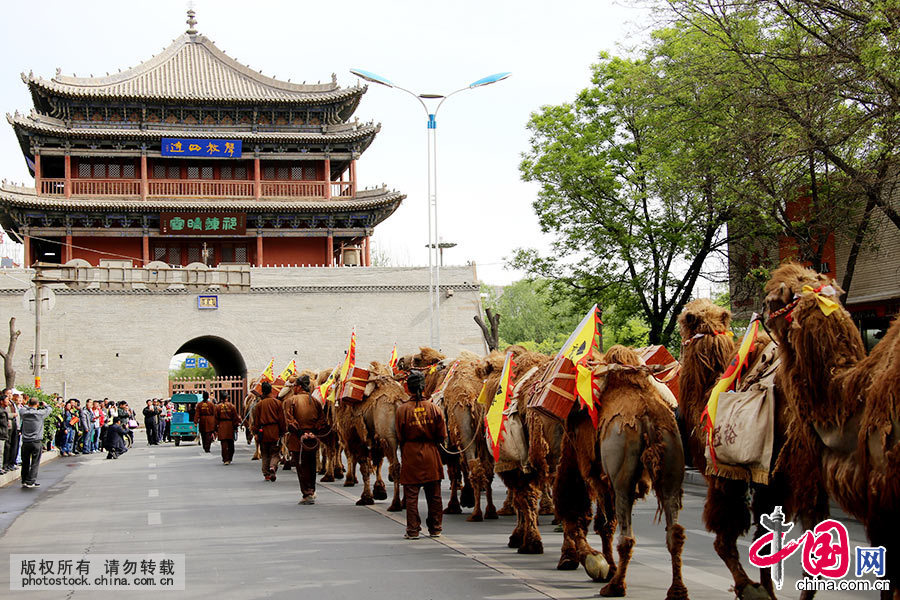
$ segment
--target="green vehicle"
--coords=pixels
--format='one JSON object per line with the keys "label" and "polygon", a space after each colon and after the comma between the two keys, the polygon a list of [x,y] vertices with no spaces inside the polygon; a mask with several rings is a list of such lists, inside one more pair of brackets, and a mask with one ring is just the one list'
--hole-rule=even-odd
{"label": "green vehicle", "polygon": [[182,441],[192,441],[196,439],[198,444],[201,442],[197,423],[194,420],[196,405],[202,401],[202,395],[198,393],[179,393],[172,396],[171,401],[174,405],[175,411],[172,416],[170,427],[170,434],[175,441],[175,445],[179,446]]}

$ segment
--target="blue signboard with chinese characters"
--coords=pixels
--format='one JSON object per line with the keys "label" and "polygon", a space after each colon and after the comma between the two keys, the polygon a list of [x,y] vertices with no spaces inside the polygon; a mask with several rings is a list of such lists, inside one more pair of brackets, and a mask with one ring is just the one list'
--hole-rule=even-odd
{"label": "blue signboard with chinese characters", "polygon": [[214,310],[218,308],[218,299],[217,295],[199,295],[198,298],[198,309],[205,310]]}
{"label": "blue signboard with chinese characters", "polygon": [[185,359],[185,368],[196,368],[196,358],[194,357],[190,357]]}
{"label": "blue signboard with chinese characters", "polygon": [[209,366],[207,359],[200,357],[198,360],[198,367],[201,368],[208,368]]}
{"label": "blue signboard with chinese characters", "polygon": [[242,147],[242,140],[216,139],[163,138],[162,138],[161,147],[161,156],[180,157],[202,157],[235,158],[241,157]]}

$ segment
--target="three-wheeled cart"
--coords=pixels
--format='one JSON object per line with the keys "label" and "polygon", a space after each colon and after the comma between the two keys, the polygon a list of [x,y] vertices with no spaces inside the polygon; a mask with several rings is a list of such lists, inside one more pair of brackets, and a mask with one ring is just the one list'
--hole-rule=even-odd
{"label": "three-wheeled cart", "polygon": [[176,446],[180,445],[182,441],[192,441],[196,439],[198,444],[201,443],[198,426],[195,420],[195,413],[196,405],[202,401],[202,395],[198,393],[179,393],[173,395],[171,401],[175,407],[170,426],[170,433],[175,442]]}

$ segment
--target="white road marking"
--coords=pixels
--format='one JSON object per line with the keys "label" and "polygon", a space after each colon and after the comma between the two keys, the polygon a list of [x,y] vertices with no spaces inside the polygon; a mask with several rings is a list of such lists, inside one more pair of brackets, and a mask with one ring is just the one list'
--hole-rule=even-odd
{"label": "white road marking", "polygon": [[156,456],[152,454],[147,457],[150,459],[155,459],[156,457]]}
{"label": "white road marking", "polygon": [[148,467],[151,468],[155,468],[157,465],[157,463],[149,463]]}
{"label": "white road marking", "polygon": [[148,512],[148,525],[161,525],[161,512]]}
{"label": "white road marking", "polygon": [[155,474],[149,474],[148,477],[149,480],[155,480],[157,479],[157,475]]}
{"label": "white road marking", "polygon": [[157,489],[150,489],[148,492],[148,497],[158,497],[159,495],[159,490]]}

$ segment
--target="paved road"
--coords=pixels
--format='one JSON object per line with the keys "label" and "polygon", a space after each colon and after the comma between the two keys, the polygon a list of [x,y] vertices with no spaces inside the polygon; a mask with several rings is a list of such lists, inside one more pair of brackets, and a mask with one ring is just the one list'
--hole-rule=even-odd
{"label": "paved road", "polygon": [[[23,490],[17,484],[0,489],[0,544],[7,559],[0,567],[0,596],[6,597],[9,589],[9,553],[124,554],[185,553],[187,572],[185,592],[167,591],[169,598],[298,598],[373,600],[400,597],[447,599],[482,598],[505,600],[593,598],[600,588],[581,572],[555,571],[561,534],[554,532],[548,516],[540,519],[547,555],[523,556],[505,547],[514,518],[468,524],[463,516],[445,516],[444,538],[404,541],[402,515],[386,513],[386,501],[367,508],[353,505],[361,489],[321,483],[316,506],[297,506],[298,486],[293,472],[280,472],[277,483],[263,482],[257,461],[251,462],[249,448],[239,443],[234,465],[222,466],[216,444],[208,455],[195,445],[147,447],[139,438],[135,448],[117,461],[104,460],[102,455],[57,460],[42,469],[40,490]],[[732,599],[730,575],[712,550],[712,538],[700,525],[704,488],[687,484],[682,520],[688,535],[684,558],[684,577],[693,600]],[[637,544],[628,579],[628,598],[663,599],[670,580],[670,565],[662,526],[654,524],[655,501],[640,502],[635,509]],[[17,592],[27,599],[96,598],[97,592],[31,592]],[[799,559],[789,563],[783,598],[796,598],[792,583],[799,574]],[[820,593],[820,598],[875,598],[875,593]],[[851,544],[865,540],[857,524],[851,524]],[[159,592],[131,591],[129,597],[158,599]],[[745,539],[740,547],[745,557],[749,544]],[[498,497],[503,498],[500,484],[495,484]]]}

